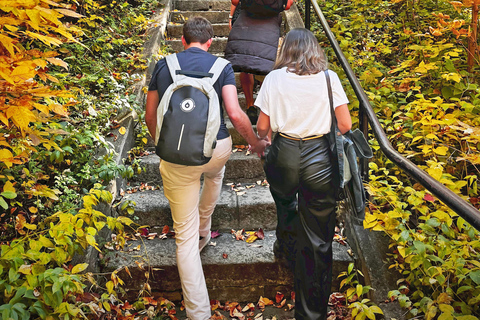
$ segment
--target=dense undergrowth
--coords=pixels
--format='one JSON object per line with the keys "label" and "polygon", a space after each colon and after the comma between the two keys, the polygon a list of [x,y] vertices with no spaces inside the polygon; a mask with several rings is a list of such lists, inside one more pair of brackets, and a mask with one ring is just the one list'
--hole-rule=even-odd
{"label": "dense undergrowth", "polygon": [[[467,39],[474,36],[472,29],[472,8],[480,5],[479,1],[457,1],[365,0],[343,1],[318,2],[343,51],[361,82],[392,145],[406,157],[475,207],[480,208],[478,189],[480,154],[480,55],[478,49],[478,39],[469,44]],[[390,292],[391,300],[398,299],[400,305],[408,310],[409,317],[431,319],[480,319],[480,234],[460,217],[402,171],[383,155],[372,136],[371,143],[376,151],[375,160],[370,163],[370,181],[367,185],[371,198],[364,225],[368,229],[384,232],[389,236],[391,252],[390,268],[394,268],[399,272],[398,289]],[[353,91],[349,89],[353,115],[357,115],[358,107]],[[319,25],[313,22],[321,43],[328,43]],[[473,67],[468,65],[468,50],[473,52]],[[332,58],[332,69],[341,69]],[[334,56],[333,50],[327,49],[330,57]]]}
{"label": "dense undergrowth", "polygon": [[[116,163],[112,141],[118,138],[111,133],[116,128],[118,136],[125,133],[115,119],[120,113],[138,108],[131,88],[137,79],[134,72],[145,67],[139,54],[144,42],[148,20],[160,1],[131,0],[127,1],[60,0],[24,0],[20,1],[0,1],[0,289],[0,319],[69,319],[87,316],[97,318],[115,306],[114,290],[122,282],[114,274],[103,282],[94,274],[84,272],[86,264],[70,265],[73,256],[91,246],[99,249],[96,237],[101,230],[108,228],[115,232],[118,243],[122,246],[125,226],[132,223],[126,216],[110,217],[99,211],[100,202],[112,203],[113,197],[106,187],[111,180],[120,175],[128,177],[133,174],[131,167]],[[99,294],[92,296],[86,292],[86,283]]]}

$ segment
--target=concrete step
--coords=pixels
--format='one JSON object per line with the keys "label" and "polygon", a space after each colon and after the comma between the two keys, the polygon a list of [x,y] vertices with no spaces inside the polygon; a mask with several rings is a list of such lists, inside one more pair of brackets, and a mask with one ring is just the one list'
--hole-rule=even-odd
{"label": "concrete step", "polygon": [[170,15],[170,21],[177,23],[183,23],[192,17],[197,16],[201,16],[207,19],[213,24],[224,23],[228,23],[229,9],[225,11],[172,11]]}
{"label": "concrete step", "polygon": [[[224,179],[234,181],[241,179],[264,179],[264,173],[261,161],[256,154],[249,154],[248,156],[246,151],[240,150],[232,153],[229,160],[227,161]],[[159,170],[160,159],[155,153],[147,156],[141,157],[139,165],[142,169],[141,173],[136,175],[130,182],[133,183],[148,183],[149,185],[160,184],[162,180]],[[236,149],[234,146],[234,152]]]}
{"label": "concrete step", "polygon": [[[183,34],[183,24],[175,23],[170,22],[167,26],[167,33],[168,37],[179,38],[181,38]],[[230,30],[228,23],[216,23],[212,24],[215,38],[216,37],[228,37]]]}
{"label": "concrete step", "polygon": [[[276,208],[268,187],[260,185],[254,180],[247,182],[244,178],[240,185],[235,184],[235,190],[233,190],[231,183],[236,182],[225,180],[221,193],[212,217],[212,230],[250,229],[259,228],[266,230],[273,230],[276,226]],[[163,192],[163,187],[159,185],[159,189],[155,190],[142,191],[123,195],[122,202],[129,200],[135,202],[135,207],[134,220],[137,224],[150,226],[152,230],[162,229],[164,225],[173,226],[169,204]]]}
{"label": "concrete step", "polygon": [[180,11],[229,11],[231,6],[231,0],[174,0],[174,9]]}
{"label": "concrete step", "polygon": [[[212,44],[209,50],[210,53],[214,54],[223,53],[225,50],[228,38],[226,37],[214,37],[213,40]],[[165,41],[167,46],[168,44],[172,49],[172,50],[176,52],[180,52],[184,50],[182,43],[180,39],[170,39]]]}
{"label": "concrete step", "polygon": [[[250,245],[244,241],[236,240],[231,233],[224,233],[220,236],[211,240],[210,244],[216,245],[207,245],[201,253],[202,263],[210,298],[222,301],[257,302],[260,296],[267,297],[274,297],[277,291],[284,292],[288,297],[293,288],[293,277],[290,271],[275,260],[273,253],[273,246],[275,239],[275,231],[266,231],[264,240],[256,240]],[[141,290],[146,279],[145,273],[149,275],[149,284],[154,296],[161,296],[175,302],[182,301],[180,281],[176,264],[176,248],[174,239],[157,239],[127,242],[126,251],[111,251],[106,254],[105,259],[106,263],[103,272],[113,271],[125,266],[129,268],[131,278],[123,269],[118,275],[125,283],[124,288],[128,288],[127,296],[135,296]],[[346,270],[352,259],[348,253],[348,247],[334,241],[333,246],[334,261],[333,266],[333,291],[337,290],[339,286],[338,274]],[[143,263],[143,270],[139,268],[136,262]],[[131,250],[140,246],[140,250]]]}

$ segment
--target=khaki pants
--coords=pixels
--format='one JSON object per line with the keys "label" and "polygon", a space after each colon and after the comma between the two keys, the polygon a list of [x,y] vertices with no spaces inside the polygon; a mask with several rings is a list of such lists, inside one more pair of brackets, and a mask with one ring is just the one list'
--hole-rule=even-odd
{"label": "khaki pants", "polygon": [[[190,320],[207,320],[211,315],[211,309],[199,252],[199,236],[205,236],[210,232],[211,222],[211,217],[221,191],[226,162],[230,157],[232,145],[231,137],[218,141],[211,160],[207,164],[200,166],[189,166],[173,164],[162,160],[160,166],[164,189],[164,194],[169,201],[174,223],[173,225],[176,235],[176,250],[177,262],[187,315]],[[200,188],[200,178],[203,173],[204,181],[202,191],[199,198]]]}

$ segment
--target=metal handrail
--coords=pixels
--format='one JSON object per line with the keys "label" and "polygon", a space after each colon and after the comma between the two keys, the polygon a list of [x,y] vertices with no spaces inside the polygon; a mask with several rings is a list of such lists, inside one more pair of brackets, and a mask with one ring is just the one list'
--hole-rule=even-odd
{"label": "metal handrail", "polygon": [[[455,212],[469,223],[476,229],[480,231],[480,211],[442,184],[429,175],[399,153],[390,143],[372,107],[366,94],[343,53],[320,8],[317,1],[305,0],[306,15],[310,13],[310,4],[312,5],[341,65],[345,72],[351,84],[360,103],[360,125],[361,129],[364,133],[368,132],[368,123],[369,123],[378,142],[382,151],[389,159],[433,194]],[[310,18],[308,17],[306,24],[307,29],[310,29]],[[365,115],[368,121],[362,121],[364,117],[361,115]]]}

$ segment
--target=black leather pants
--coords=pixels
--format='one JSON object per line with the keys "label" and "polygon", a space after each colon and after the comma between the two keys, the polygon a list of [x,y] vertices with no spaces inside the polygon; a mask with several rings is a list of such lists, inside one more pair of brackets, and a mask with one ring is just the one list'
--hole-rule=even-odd
{"label": "black leather pants", "polygon": [[335,189],[333,181],[333,174],[328,143],[326,137],[304,141],[296,141],[285,138],[277,134],[266,157],[264,168],[272,195],[276,203],[278,222],[276,233],[279,246],[290,260],[294,260],[295,288],[296,297],[295,306],[295,320],[301,320],[326,319],[328,301],[331,289],[332,275],[332,246],[335,224]]}

